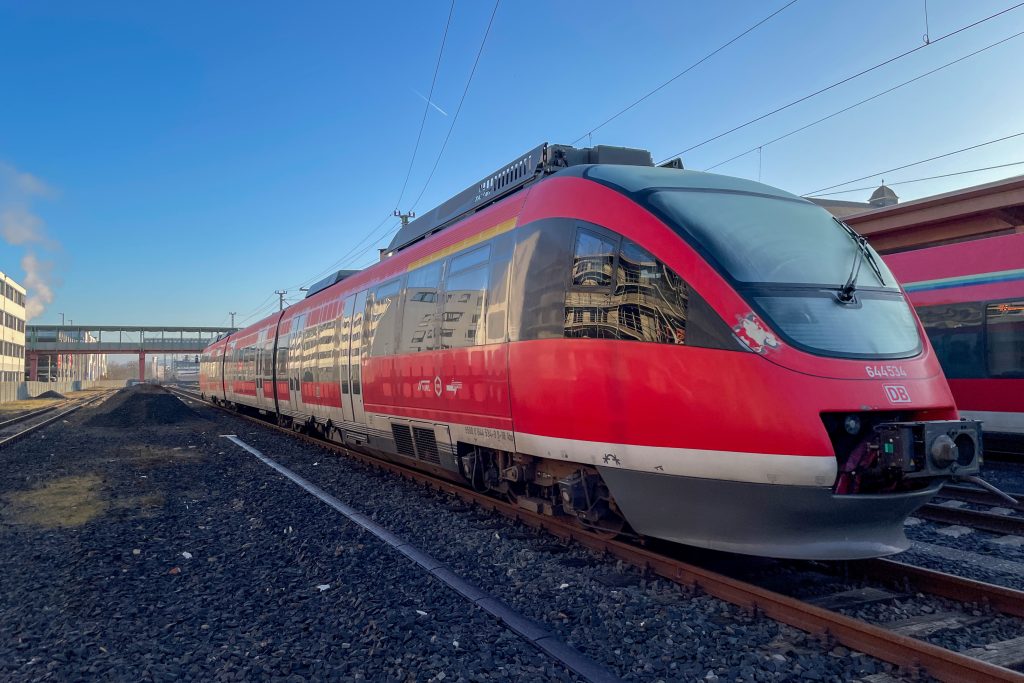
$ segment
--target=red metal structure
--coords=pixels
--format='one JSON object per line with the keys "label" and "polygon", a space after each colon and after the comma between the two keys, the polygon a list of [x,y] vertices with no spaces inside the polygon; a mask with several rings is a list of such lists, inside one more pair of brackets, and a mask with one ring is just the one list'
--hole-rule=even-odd
{"label": "red metal structure", "polygon": [[516,500],[529,509],[574,516],[581,524],[613,533],[628,525],[643,535],[723,550],[787,557],[854,558],[897,552],[907,546],[901,521],[952,476],[977,472],[980,449],[978,423],[960,420],[934,354],[891,272],[862,238],[812,203],[757,182],[652,165],[647,152],[601,147],[585,150],[544,144],[406,227],[397,235],[382,262],[361,272],[331,277],[301,302],[213,344],[202,353],[201,389],[211,400],[266,414],[301,429]]}

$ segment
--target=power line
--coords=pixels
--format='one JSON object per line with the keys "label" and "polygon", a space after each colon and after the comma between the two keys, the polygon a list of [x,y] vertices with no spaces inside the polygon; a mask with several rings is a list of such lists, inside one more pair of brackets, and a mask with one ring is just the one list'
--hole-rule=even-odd
{"label": "power line", "polygon": [[430,183],[446,148],[462,108],[472,82],[494,21],[495,16],[501,0],[496,0],[473,64],[472,69],[468,78],[457,108],[452,118],[448,131],[425,183],[413,204],[411,210],[416,207]]}
{"label": "power line", "polygon": [[742,129],[746,127],[853,80],[953,36],[978,26],[995,18],[1024,6],[1022,2],[943,35],[927,43],[922,44],[870,67],[799,98],[716,135],[706,139],[679,152],[669,155],[659,163],[680,156]]}
{"label": "power line", "polygon": [[984,52],[992,48],[1024,35],[1024,32],[1020,32],[1003,39],[956,59],[885,90],[793,130],[715,164],[704,169],[706,171],[710,171],[733,161],[746,155],[777,142],[871,101],[958,63]]}
{"label": "power line", "polygon": [[402,187],[399,198],[396,203],[396,209],[401,202],[408,184],[421,140],[426,121],[431,105],[432,98],[451,21],[453,14],[456,0],[452,0],[449,13],[444,31],[430,88],[427,96],[423,114],[413,151]]}
{"label": "power line", "polygon": [[1010,135],[980,143],[917,161],[881,171],[850,180],[825,187],[806,193],[800,196],[809,196],[832,189],[896,171],[911,167],[982,147],[1000,142],[1017,137],[1024,136],[1024,132],[1019,132]]}
{"label": "power line", "polygon": [[636,100],[597,126],[582,135],[572,142],[574,144],[588,137],[616,119],[706,61],[770,20],[797,2],[799,0],[793,0],[759,21],[689,66],[682,71]]}
{"label": "power line", "polygon": [[[961,171],[908,180],[886,183],[887,186],[895,186],[920,182],[968,174],[1020,165],[1024,165],[1024,160],[997,165],[984,167]],[[876,189],[875,185],[813,195],[815,197],[824,197]]]}
{"label": "power line", "polygon": [[[410,210],[415,208],[418,204],[433,177],[450,138],[466,97],[492,26],[500,1],[496,0],[485,32],[476,56],[473,67],[448,130],[444,141],[426,181]],[[349,264],[372,248],[379,238],[391,232],[392,228],[388,228],[381,234],[381,230],[393,216],[393,212],[389,212],[373,229],[369,231],[345,254],[318,275],[299,284],[304,286],[328,274],[343,264]],[[409,179],[409,172],[407,174],[401,195],[403,195]],[[369,239],[371,244],[359,250]],[[425,113],[429,107],[429,102],[425,108]],[[417,149],[420,139],[418,135],[417,142]],[[442,40],[442,52],[445,44]],[[423,128],[421,123],[420,134]],[[446,26],[445,37],[448,30]],[[434,87],[432,83],[431,94]],[[412,160],[410,166],[410,173],[412,166]]]}
{"label": "power line", "polygon": [[330,265],[315,275],[287,289],[297,289],[301,287],[307,286],[336,271],[341,264],[357,249],[364,244],[366,240],[379,231],[394,215],[390,211],[374,228],[369,231],[347,252]]}

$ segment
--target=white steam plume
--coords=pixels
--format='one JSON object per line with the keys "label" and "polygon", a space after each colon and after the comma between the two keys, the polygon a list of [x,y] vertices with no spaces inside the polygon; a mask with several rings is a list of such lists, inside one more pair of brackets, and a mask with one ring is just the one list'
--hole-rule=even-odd
{"label": "white steam plume", "polygon": [[[0,162],[0,237],[10,245],[24,247],[34,245],[47,250],[56,250],[60,246],[46,235],[44,221],[32,211],[31,204],[34,199],[42,197],[53,197],[54,191],[42,181],[29,173],[20,171],[8,164]],[[22,258],[21,265],[25,272],[26,302],[26,318],[31,319],[40,316],[54,297],[53,262],[40,258],[30,249]]]}
{"label": "white steam plume", "polygon": [[26,318],[31,319],[40,316],[47,305],[53,301],[54,295],[51,284],[53,266],[52,262],[39,259],[31,250],[21,259],[21,265],[26,274],[24,284],[27,290],[26,305]]}

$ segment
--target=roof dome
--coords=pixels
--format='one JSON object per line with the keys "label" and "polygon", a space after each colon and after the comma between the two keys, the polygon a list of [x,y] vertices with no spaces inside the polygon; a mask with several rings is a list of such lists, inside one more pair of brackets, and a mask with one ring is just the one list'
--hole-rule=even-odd
{"label": "roof dome", "polygon": [[884,207],[893,205],[898,203],[899,198],[891,188],[883,184],[873,192],[868,203],[875,207]]}

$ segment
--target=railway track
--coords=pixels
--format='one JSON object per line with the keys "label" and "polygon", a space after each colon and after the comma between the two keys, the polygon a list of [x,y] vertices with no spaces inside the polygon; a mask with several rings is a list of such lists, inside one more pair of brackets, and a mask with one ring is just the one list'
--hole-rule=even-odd
{"label": "railway track", "polygon": [[69,399],[60,403],[36,410],[27,412],[0,423],[0,448],[10,445],[35,432],[65,417],[86,406],[98,404],[113,395],[118,390],[112,390],[81,398]]}
{"label": "railway track", "polygon": [[[702,590],[712,596],[891,663],[910,673],[924,670],[928,675],[944,681],[1024,681],[1024,674],[1009,667],[1024,665],[1024,637],[962,652],[949,650],[914,637],[945,626],[934,622],[944,619],[947,627],[956,617],[938,614],[930,622],[926,618],[888,628],[850,617],[845,614],[694,564],[620,540],[614,540],[585,530],[567,520],[539,514],[420,472],[414,471],[253,417],[221,408],[231,414],[328,450],[339,453],[370,466],[447,493],[463,501],[500,514],[559,538],[607,555],[681,585]],[[873,560],[843,564],[843,569],[856,576],[909,591],[926,593],[963,603],[974,602],[988,604],[995,611],[1024,618],[1024,592],[888,560]],[[196,393],[177,389],[169,389],[174,395],[211,406]],[[875,683],[893,679],[871,677]]]}
{"label": "railway track", "polygon": [[[1018,502],[1013,504],[987,491],[973,487],[957,485],[946,485],[940,490],[938,497],[948,501],[944,504],[928,503],[913,514],[917,517],[931,521],[965,526],[993,533],[1024,536],[1024,507],[1021,494],[1015,493],[1011,494]],[[988,506],[990,510],[979,510],[958,506],[954,503]]]}

